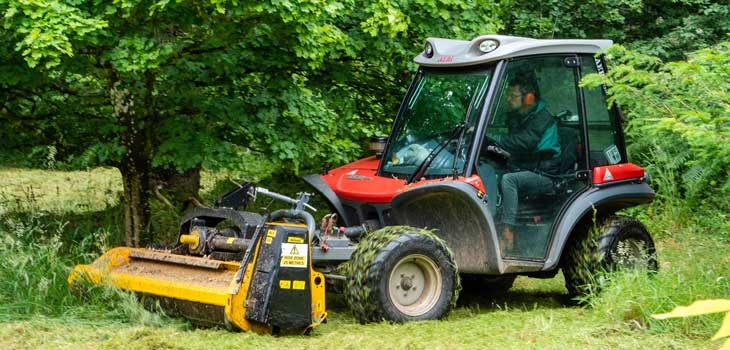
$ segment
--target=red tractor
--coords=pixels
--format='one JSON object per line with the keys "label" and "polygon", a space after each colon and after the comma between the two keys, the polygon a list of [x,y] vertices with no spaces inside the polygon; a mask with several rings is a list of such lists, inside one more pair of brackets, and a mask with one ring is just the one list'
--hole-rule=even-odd
{"label": "red tractor", "polygon": [[[119,287],[159,298],[161,306],[201,324],[216,324],[266,333],[306,332],[326,319],[325,285],[344,281],[344,292],[354,315],[362,322],[386,320],[397,322],[443,318],[458,299],[462,279],[478,283],[492,292],[507,290],[518,275],[541,278],[553,277],[562,269],[570,296],[587,292],[595,273],[620,267],[657,268],[654,242],[645,228],[638,220],[615,214],[621,209],[651,202],[654,196],[644,169],[627,161],[621,114],[615,106],[607,108],[605,89],[580,86],[582,76],[605,73],[605,63],[598,53],[612,43],[605,40],[546,40],[490,35],[467,41],[430,38],[416,61],[420,66],[396,116],[389,137],[374,140],[378,154],[304,179],[327,201],[332,213],[323,216],[318,230],[306,192],[293,199],[247,183],[223,196],[213,208],[195,208],[182,217],[177,244],[172,250],[114,248],[91,264],[77,266],[68,279],[74,285],[82,278],[97,283],[108,282]],[[262,194],[292,204],[292,208],[262,215],[241,210]]]}
{"label": "red tractor", "polygon": [[347,237],[329,237],[313,250],[313,264],[325,270],[337,261],[344,261],[345,294],[355,315],[363,322],[382,320],[403,321],[439,318],[447,313],[459,294],[460,278],[480,282],[488,288],[507,290],[518,275],[542,278],[553,277],[562,268],[569,295],[574,296],[587,292],[594,274],[603,269],[638,265],[652,271],[658,267],[653,239],[637,219],[615,215],[621,209],[651,202],[654,196],[644,169],[628,162],[620,112],[616,106],[607,107],[605,88],[588,88],[578,84],[587,74],[604,74],[606,67],[600,51],[612,44],[607,40],[543,40],[487,34],[468,41],[429,38],[422,53],[414,60],[420,66],[395,118],[389,138],[374,138],[376,155],[319,174],[304,176],[304,180],[325,198]]}

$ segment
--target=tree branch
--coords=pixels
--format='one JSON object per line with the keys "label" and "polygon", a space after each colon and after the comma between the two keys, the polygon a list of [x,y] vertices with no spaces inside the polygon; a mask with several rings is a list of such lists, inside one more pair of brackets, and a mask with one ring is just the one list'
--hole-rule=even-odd
{"label": "tree branch", "polygon": [[154,190],[153,191],[157,199],[158,199],[163,203],[169,207],[174,210],[178,210],[177,209],[159,190],[160,186],[154,186]]}

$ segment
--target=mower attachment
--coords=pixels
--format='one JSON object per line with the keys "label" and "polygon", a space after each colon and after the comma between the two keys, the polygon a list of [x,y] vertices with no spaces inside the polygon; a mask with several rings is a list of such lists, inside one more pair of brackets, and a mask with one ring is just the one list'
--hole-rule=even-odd
{"label": "mower attachment", "polygon": [[[261,333],[305,333],[326,319],[324,276],[312,269],[309,225],[271,222],[260,226],[246,246],[246,253],[241,263],[146,249],[120,247],[109,250],[90,265],[77,265],[69,276],[68,281],[72,286],[87,281],[93,284],[106,283],[127,290],[154,297],[160,301],[161,307],[171,314],[184,316],[196,324],[204,326],[224,326]],[[292,215],[306,216],[310,214],[299,211],[281,211],[272,213],[271,219]]]}

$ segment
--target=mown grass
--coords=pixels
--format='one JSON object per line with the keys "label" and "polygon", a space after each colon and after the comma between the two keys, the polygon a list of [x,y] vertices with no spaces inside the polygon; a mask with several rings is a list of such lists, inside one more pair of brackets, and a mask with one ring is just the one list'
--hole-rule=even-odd
{"label": "mown grass", "polygon": [[730,241],[724,233],[706,230],[702,225],[708,218],[691,222],[654,221],[651,216],[642,218],[654,232],[659,232],[657,242],[661,265],[659,273],[652,278],[636,273],[610,276],[611,283],[599,295],[589,298],[587,307],[567,305],[562,277],[543,280],[518,278],[514,288],[504,295],[488,295],[478,291],[464,291],[456,309],[445,320],[403,324],[380,323],[360,325],[348,312],[340,295],[328,294],[329,322],[315,329],[311,336],[275,337],[213,329],[195,329],[185,322],[143,309],[133,295],[100,285],[81,295],[70,292],[65,278],[74,264],[87,262],[116,243],[119,235],[114,212],[119,190],[108,170],[84,172],[49,172],[0,168],[0,235],[4,238],[0,248],[0,347],[8,349],[198,349],[203,348],[358,349],[716,349],[720,344],[708,341],[721,322],[721,315],[659,321],[648,316],[695,300],[730,297]]}
{"label": "mown grass", "polygon": [[0,207],[6,210],[26,212],[41,211],[60,213],[75,213],[103,210],[118,205],[121,191],[121,176],[117,170],[112,168],[96,168],[86,171],[54,171],[34,169],[14,168],[0,168]]}

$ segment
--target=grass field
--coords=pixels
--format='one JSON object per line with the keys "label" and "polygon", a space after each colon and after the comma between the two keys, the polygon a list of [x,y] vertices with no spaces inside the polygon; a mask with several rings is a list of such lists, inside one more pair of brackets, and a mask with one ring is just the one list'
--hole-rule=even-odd
{"label": "grass field", "polygon": [[183,320],[168,318],[142,309],[130,294],[108,291],[90,299],[82,299],[68,292],[65,276],[75,263],[86,262],[114,243],[118,230],[114,209],[118,203],[120,182],[115,169],[96,169],[86,172],[66,172],[0,168],[0,234],[4,239],[0,254],[0,348],[9,349],[329,349],[718,349],[722,343],[709,340],[722,322],[722,314],[682,319],[658,321],[648,317],[695,300],[730,297],[730,241],[727,236],[688,222],[669,222],[642,218],[657,236],[660,271],[653,279],[640,274],[612,275],[612,282],[601,294],[588,299],[586,307],[566,305],[562,276],[542,281],[520,277],[508,293],[496,297],[472,289],[463,292],[457,307],[445,320],[403,324],[380,323],[360,325],[349,313],[341,297],[328,293],[329,322],[318,327],[308,336],[267,336],[214,329],[195,329]]}

